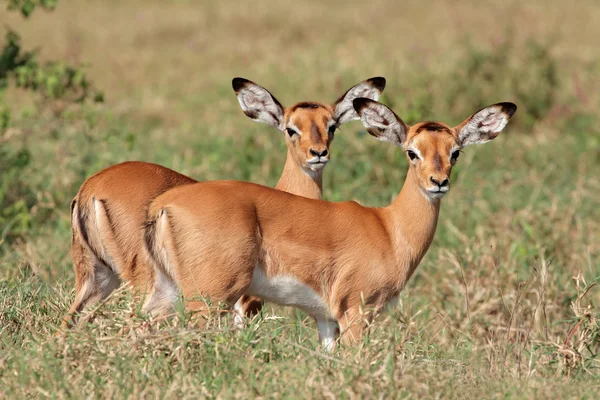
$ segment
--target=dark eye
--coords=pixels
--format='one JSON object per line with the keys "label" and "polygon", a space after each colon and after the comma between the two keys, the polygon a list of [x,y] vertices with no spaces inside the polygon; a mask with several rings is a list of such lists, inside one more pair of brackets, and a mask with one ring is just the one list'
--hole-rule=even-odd
{"label": "dark eye", "polygon": [[286,131],[291,138],[294,134],[298,133],[293,129],[291,128],[287,128]]}
{"label": "dark eye", "polygon": [[460,152],[461,151],[457,150],[453,152],[451,156],[451,159],[455,161],[457,160],[460,154]]}
{"label": "dark eye", "polygon": [[331,125],[328,130],[328,133],[331,135],[333,135],[335,132],[337,128],[337,125]]}
{"label": "dark eye", "polygon": [[411,151],[413,150],[408,150],[407,153],[410,159],[410,160],[414,160],[418,158],[418,157],[415,152]]}

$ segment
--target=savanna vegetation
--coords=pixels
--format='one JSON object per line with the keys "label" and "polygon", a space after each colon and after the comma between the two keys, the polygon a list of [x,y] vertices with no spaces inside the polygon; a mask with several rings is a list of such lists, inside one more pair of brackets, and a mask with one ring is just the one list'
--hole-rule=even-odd
{"label": "savanna vegetation", "polygon": [[[0,24],[7,33],[0,59],[0,398],[194,398],[597,398],[600,388],[600,161],[600,51],[598,47],[600,8],[594,0],[529,2],[415,1],[198,2],[188,1],[9,1],[0,2]],[[82,325],[62,337],[54,336],[73,297],[74,276],[69,255],[70,237],[69,203],[86,177],[105,167],[128,159],[160,163],[197,179],[240,179],[275,186],[286,156],[281,133],[245,118],[230,87],[233,76],[244,76],[268,88],[285,106],[300,100],[334,101],[351,84],[380,74],[389,81],[381,101],[393,108],[407,123],[433,119],[456,125],[478,108],[500,101],[514,101],[520,108],[504,132],[491,144],[466,148],[454,170],[452,192],[444,198],[436,238],[394,311],[378,319],[361,345],[327,354],[318,345],[314,321],[298,311],[270,306],[243,331],[231,330],[229,317],[213,318],[200,330],[184,311],[172,321],[153,322],[143,315],[126,287],[88,312]],[[405,156],[393,146],[372,140],[358,121],[341,127],[332,146],[332,161],[325,171],[325,199],[335,201],[352,199],[371,206],[387,205],[400,190],[407,168]]]}

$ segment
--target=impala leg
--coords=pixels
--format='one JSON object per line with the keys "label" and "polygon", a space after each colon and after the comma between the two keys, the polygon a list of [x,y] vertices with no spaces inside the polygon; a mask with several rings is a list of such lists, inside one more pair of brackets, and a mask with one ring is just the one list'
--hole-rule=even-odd
{"label": "impala leg", "polygon": [[237,329],[241,329],[245,327],[244,312],[243,302],[245,296],[242,296],[235,304],[233,308],[233,326]]}
{"label": "impala leg", "polygon": [[72,249],[72,256],[75,268],[76,282],[76,296],[67,314],[64,318],[61,327],[63,329],[68,329],[73,327],[77,324],[78,316],[82,310],[89,307],[106,298],[116,289],[120,286],[120,280],[113,270],[90,253],[89,250],[80,245],[77,240],[73,240]]}
{"label": "impala leg", "polygon": [[243,295],[235,304],[233,308],[234,311],[233,322],[234,327],[239,329],[245,327],[245,317],[250,319],[259,314],[262,309],[264,303],[260,298],[252,296]]}
{"label": "impala leg", "polygon": [[153,285],[148,285],[154,288],[147,297],[141,311],[154,317],[160,317],[173,312],[175,304],[179,298],[180,292],[176,283],[160,268],[155,268],[154,281]]}
{"label": "impala leg", "polygon": [[338,322],[333,320],[321,319],[316,319],[320,343],[327,352],[331,352],[335,349],[336,343],[336,333],[339,329]]}
{"label": "impala leg", "polygon": [[191,320],[196,328],[205,329],[208,323],[214,324],[214,317],[219,318],[228,314],[235,310],[235,303],[226,302],[213,305],[208,303],[202,299],[196,300],[186,301],[186,311],[192,312]]}

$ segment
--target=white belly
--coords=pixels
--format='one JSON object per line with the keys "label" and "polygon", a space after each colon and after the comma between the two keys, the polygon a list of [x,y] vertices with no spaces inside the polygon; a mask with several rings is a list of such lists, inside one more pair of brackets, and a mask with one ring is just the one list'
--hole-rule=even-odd
{"label": "white belly", "polygon": [[266,277],[262,268],[258,267],[254,269],[251,285],[245,294],[257,296],[265,300],[273,302],[281,305],[294,306],[299,308],[315,318],[328,320],[333,319],[329,308],[323,298],[311,288],[292,276],[286,275],[281,275],[269,278]]}

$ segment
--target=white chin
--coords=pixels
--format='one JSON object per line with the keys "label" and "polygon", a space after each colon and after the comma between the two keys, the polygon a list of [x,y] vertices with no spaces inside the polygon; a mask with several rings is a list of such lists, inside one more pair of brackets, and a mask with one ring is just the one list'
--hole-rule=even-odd
{"label": "white chin", "polygon": [[315,172],[319,172],[319,171],[323,170],[326,164],[327,163],[317,163],[313,164],[309,164],[309,168],[313,171]]}
{"label": "white chin", "polygon": [[433,199],[440,199],[449,191],[441,192],[432,192],[428,191],[427,193],[430,198]]}

